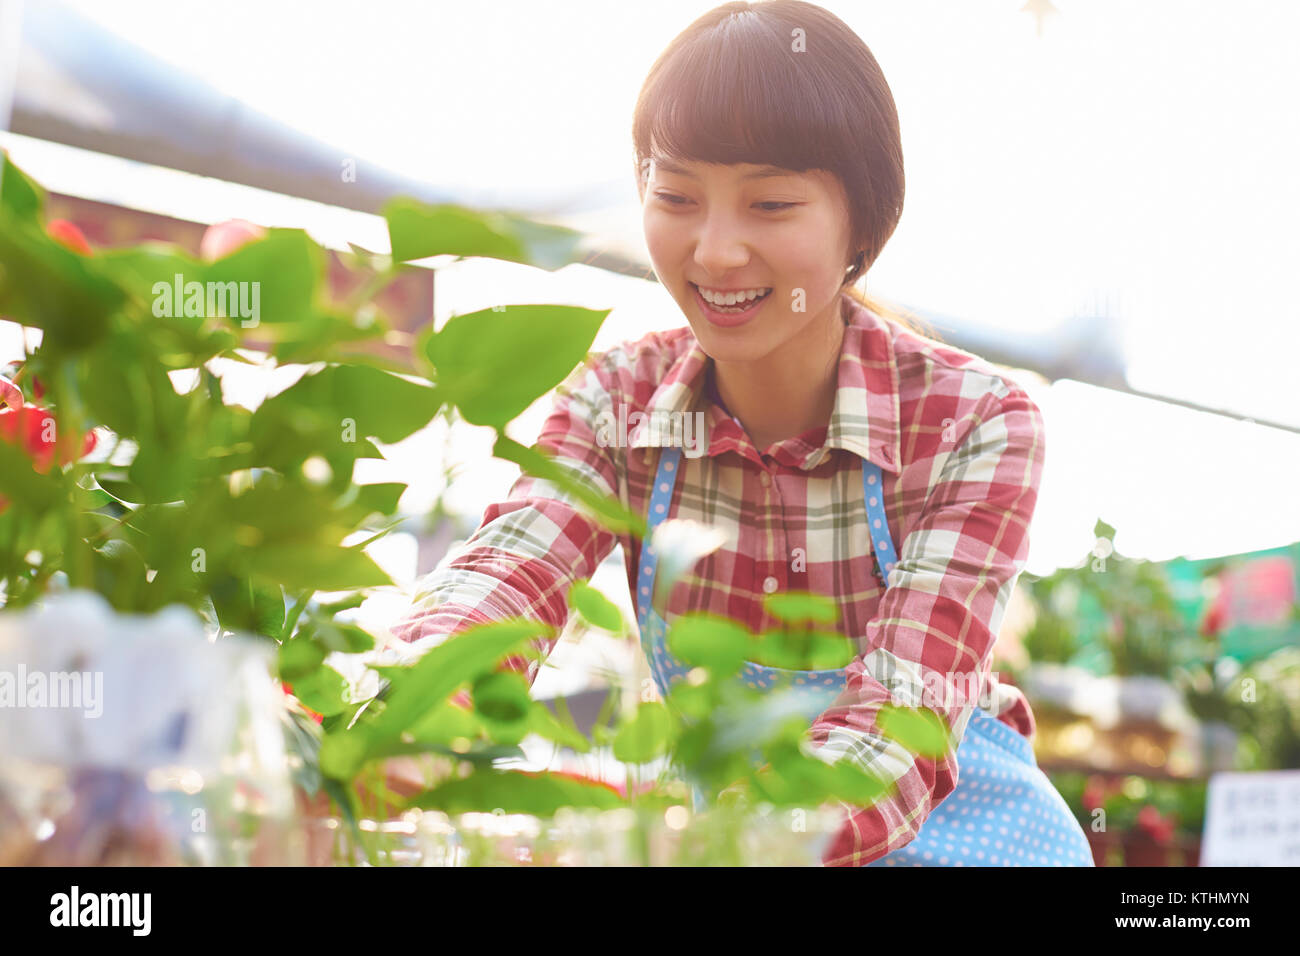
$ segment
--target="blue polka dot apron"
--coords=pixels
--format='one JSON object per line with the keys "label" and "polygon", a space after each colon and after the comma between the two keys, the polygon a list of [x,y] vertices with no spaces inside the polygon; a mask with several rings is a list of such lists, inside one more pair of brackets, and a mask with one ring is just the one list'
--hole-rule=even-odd
{"label": "blue polka dot apron", "polygon": [[[978,706],[972,713],[956,755],[959,770],[957,787],[926,818],[912,842],[867,865],[872,866],[1094,866],[1086,836],[1066,803],[1037,764],[1029,740]],[[635,594],[642,647],[660,693],[666,695],[672,684],[684,678],[690,668],[671,655],[666,644],[667,623],[653,607],[653,589],[658,557],[650,545],[650,535],[669,514],[682,455],[679,448],[664,448],[650,499],[647,536],[643,544]],[[846,687],[844,669],[802,671],[773,668],[747,661],[736,678],[755,688],[786,687],[803,696],[802,709],[810,725]],[[863,488],[872,540],[886,588],[897,557],[884,512],[881,468],[863,459]],[[702,805],[703,793],[695,790],[696,806]]]}

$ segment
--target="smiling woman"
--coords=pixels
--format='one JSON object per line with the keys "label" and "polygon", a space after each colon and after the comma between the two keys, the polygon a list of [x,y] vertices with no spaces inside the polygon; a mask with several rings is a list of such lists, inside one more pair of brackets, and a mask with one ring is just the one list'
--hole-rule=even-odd
{"label": "smiling woman", "polygon": [[855,288],[890,238],[901,216],[905,187],[899,122],[892,94],[870,49],[832,14],[807,3],[726,4],[701,17],[678,36],[652,67],[637,101],[632,130],[646,241],[657,276],[680,305],[702,347],[714,359],[717,390],[760,447],[801,433],[827,420],[834,401],[836,360],[842,347],[843,310],[851,300],[919,334],[935,339],[934,333]]}
{"label": "smiling woman", "polygon": [[[818,671],[766,665],[753,645],[737,677],[759,693],[793,690],[816,758],[870,774],[890,789],[890,798],[853,809],[822,859],[832,865],[1092,865],[1087,841],[1067,806],[1033,760],[1033,717],[1024,696],[990,670],[994,640],[1025,558],[1044,460],[1043,415],[1020,386],[977,356],[941,345],[851,292],[891,236],[902,212],[904,181],[897,112],[880,68],[862,40],[827,10],[795,0],[724,4],[691,24],[654,63],[637,103],[632,132],[646,241],[656,273],[690,325],[613,348],[577,370],[561,387],[537,444],[573,477],[649,520],[645,539],[610,531],[546,483],[524,474],[459,552],[449,556],[422,588],[422,608],[393,630],[406,641],[435,638],[510,615],[536,616],[559,632],[568,619],[567,595],[621,543],[646,660],[658,691],[674,706],[673,688],[691,672],[668,648],[669,621],[698,613],[727,617],[759,636],[777,623],[771,600],[805,591],[833,602],[835,632],[854,643],[858,657]],[[641,430],[626,443],[609,441],[601,424],[629,412],[654,420],[698,412],[705,425],[702,455],[686,456],[674,435]],[[665,537],[649,535],[674,518],[708,525],[723,543],[676,575]],[[888,734],[894,708],[925,708],[944,724],[946,750],[918,752]],[[516,661],[534,679],[538,664]]]}

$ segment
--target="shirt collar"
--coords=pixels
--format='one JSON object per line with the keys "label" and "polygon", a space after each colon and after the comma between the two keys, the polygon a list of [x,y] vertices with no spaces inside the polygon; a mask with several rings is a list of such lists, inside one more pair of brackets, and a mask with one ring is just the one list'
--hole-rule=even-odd
{"label": "shirt collar", "polygon": [[[803,470],[815,468],[836,448],[849,451],[896,475],[901,461],[899,382],[891,329],[884,320],[847,295],[843,299],[847,322],[838,365],[836,398],[823,445],[815,447],[797,437],[777,443],[775,457]],[[664,447],[681,443],[680,426],[677,436],[669,425],[688,413],[704,412],[709,443],[706,453],[710,458],[731,450],[759,455],[739,424],[706,396],[705,373],[711,361],[692,334],[690,347],[674,362],[646,405],[647,422],[663,424],[638,429],[630,436],[629,445],[635,448]]]}

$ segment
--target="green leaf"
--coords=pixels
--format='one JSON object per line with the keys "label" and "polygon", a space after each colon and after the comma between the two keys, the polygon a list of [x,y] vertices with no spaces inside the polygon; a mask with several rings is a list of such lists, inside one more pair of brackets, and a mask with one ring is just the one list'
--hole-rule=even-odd
{"label": "green leaf", "polygon": [[16,219],[36,223],[41,221],[45,196],[44,190],[10,161],[7,151],[0,150],[0,205],[12,213]]}
{"label": "green leaf", "polygon": [[670,652],[683,661],[692,665],[705,666],[717,677],[728,677],[738,672],[753,652],[754,638],[745,628],[723,616],[707,614],[690,614],[677,617],[669,627],[666,639]]}
{"label": "green leaf", "polygon": [[106,597],[113,608],[119,611],[130,611],[136,607],[139,595],[147,583],[147,566],[138,551],[123,539],[109,539],[102,547],[92,550],[94,567],[95,590]]}
{"label": "green leaf", "polygon": [[674,710],[692,719],[704,719],[714,712],[718,706],[720,686],[715,677],[697,685],[684,680],[674,683],[670,689],[668,695]]}
{"label": "green leaf", "polygon": [[889,787],[877,777],[862,769],[850,759],[842,759],[831,765],[814,755],[803,752],[794,741],[783,741],[767,750],[773,773],[755,776],[755,788],[761,797],[779,806],[815,805],[837,797],[859,808],[869,807],[889,791]]}
{"label": "green leaf", "polygon": [[941,758],[949,753],[947,726],[941,716],[928,708],[910,708],[884,704],[876,718],[881,732],[897,741],[910,751],[923,757]]}
{"label": "green leaf", "polygon": [[362,720],[349,729],[327,735],[322,743],[321,758],[323,772],[337,779],[352,779],[370,753],[398,740],[403,733],[460,686],[491,670],[500,659],[531,638],[551,635],[551,629],[538,621],[509,620],[472,627],[424,653],[408,670],[408,674],[393,679],[383,710],[371,720]]}
{"label": "green leaf", "polygon": [[336,503],[337,510],[351,523],[359,524],[374,515],[389,516],[396,512],[401,497],[407,488],[407,484],[394,482],[359,485],[352,483]]}
{"label": "green leaf", "polygon": [[291,682],[293,693],[305,706],[328,717],[342,712],[349,705],[346,696],[348,683],[343,676],[328,666],[322,666],[306,676]]}
{"label": "green leaf", "polygon": [[568,597],[569,605],[580,613],[584,619],[594,626],[616,634],[622,634],[624,630],[624,620],[618,607],[610,601],[598,590],[583,582],[575,582],[571,588]]}
{"label": "green leaf", "polygon": [[[262,403],[251,418],[250,437],[260,459],[289,471],[314,453],[324,456],[335,470],[335,477],[340,478],[338,462],[381,456],[366,439],[371,436],[385,443],[396,443],[429,424],[442,404],[436,390],[427,384],[416,383],[373,367],[335,365],[305,376],[289,388]],[[342,481],[350,480],[349,468]]]}
{"label": "green leaf", "polygon": [[246,566],[249,573],[292,590],[310,589],[328,591],[339,591],[394,584],[392,580],[364,551],[340,546],[329,547],[311,543],[262,544],[247,551]]}
{"label": "green leaf", "polygon": [[670,713],[662,702],[641,702],[634,717],[619,728],[614,740],[613,750],[615,758],[625,763],[638,764],[649,762],[665,753],[673,736],[674,722]]}
{"label": "green leaf", "polygon": [[0,439],[0,494],[10,499],[25,511],[41,514],[55,506],[62,496],[63,477],[53,466],[48,474],[42,475],[33,468],[31,459],[18,448]]}
{"label": "green leaf", "polygon": [[500,433],[492,453],[497,457],[514,462],[526,472],[550,482],[585,505],[604,526],[616,531],[632,530],[644,536],[645,522],[643,517],[628,510],[612,497],[598,492],[590,486],[574,478],[571,472],[557,464],[552,458],[533,448],[527,448]]}
{"label": "green leaf", "polygon": [[790,670],[829,670],[846,667],[857,655],[856,643],[837,633],[799,630],[784,631],[765,632],[757,637],[753,645],[754,654],[752,659],[767,666]]}
{"label": "green leaf", "polygon": [[373,649],[375,642],[375,637],[354,624],[325,620],[312,620],[307,626],[312,641],[318,644],[328,652],[358,653]]}
{"label": "green leaf", "polygon": [[426,355],[436,369],[438,386],[448,401],[454,403],[467,422],[501,429],[541,397],[565,380],[585,357],[609,309],[599,311],[564,305],[511,305],[499,312],[489,309],[451,317],[442,329],[425,340]]}
{"label": "green leaf", "polygon": [[530,707],[529,686],[525,676],[509,671],[498,671],[483,675],[474,682],[471,696],[475,709],[484,717],[490,720],[504,722],[516,722],[526,717]]}
{"label": "green leaf", "polygon": [[458,739],[473,740],[480,738],[486,731],[479,714],[464,709],[448,701],[443,701],[433,708],[407,731],[417,744],[434,745],[449,745]]}
{"label": "green leaf", "polygon": [[331,618],[343,611],[357,608],[364,603],[368,596],[364,591],[359,591],[334,602],[320,604],[316,609],[316,613],[326,618]]}
{"label": "green leaf", "polygon": [[48,236],[38,224],[21,221],[4,205],[0,203],[0,314],[15,322],[44,330],[41,349],[45,356],[83,352],[99,344],[109,328],[109,317],[123,304],[124,295],[121,289],[98,271],[94,261],[71,251]]}
{"label": "green leaf", "polygon": [[140,368],[139,344],[129,334],[119,333],[107,338],[99,347],[88,352],[82,357],[79,376],[84,383],[82,394],[91,415],[118,435],[137,436],[140,432],[142,411],[148,413],[148,383]]}
{"label": "green leaf", "polygon": [[278,671],[280,679],[290,682],[310,674],[320,667],[327,655],[327,651],[314,641],[300,636],[284,642],[280,647],[278,658]]}
{"label": "green leaf", "polygon": [[766,611],[781,620],[793,623],[800,623],[811,620],[820,623],[832,624],[839,619],[839,611],[836,602],[830,598],[806,592],[790,592],[765,596],[763,603]]}
{"label": "green leaf", "polygon": [[378,316],[371,319],[322,310],[280,329],[270,351],[279,364],[307,364],[318,361],[342,361],[349,357],[339,346],[344,344],[379,339],[391,331],[391,327]]}
{"label": "green leaf", "polygon": [[569,228],[539,223],[508,213],[476,210],[453,204],[432,205],[403,197],[392,200],[384,207],[383,214],[387,222],[394,261],[408,261],[440,255],[464,257],[489,257],[554,270],[574,261],[582,234]]}
{"label": "green leaf", "polygon": [[591,749],[591,743],[572,722],[561,721],[543,701],[535,700],[530,711],[529,728],[532,733],[580,753],[588,753]]}
{"label": "green leaf", "polygon": [[[222,283],[257,283],[257,323],[290,323],[312,319],[316,314],[318,288],[324,269],[324,252],[302,229],[270,229],[264,238],[247,243],[228,255],[206,266],[206,273],[199,281]],[[228,321],[241,328],[243,317],[234,316]]]}
{"label": "green leaf", "polygon": [[263,636],[279,638],[284,627],[285,613],[283,593],[278,586],[255,585],[246,579],[226,575],[217,578],[210,588],[210,594],[221,625],[225,629],[249,632]]}
{"label": "green leaf", "polygon": [[597,781],[583,781],[556,774],[515,771],[475,772],[467,777],[446,782],[410,801],[407,806],[439,810],[452,815],[467,812],[481,811],[485,808],[500,808],[506,813],[522,813],[547,818],[563,807],[610,809],[624,805],[625,801],[611,787]]}

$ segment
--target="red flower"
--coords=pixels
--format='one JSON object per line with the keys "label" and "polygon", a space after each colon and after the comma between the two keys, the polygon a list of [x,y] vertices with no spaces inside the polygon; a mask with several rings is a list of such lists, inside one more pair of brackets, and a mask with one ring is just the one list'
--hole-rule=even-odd
{"label": "red flower", "polygon": [[1089,777],[1082,795],[1081,801],[1085,809],[1092,811],[1103,807],[1107,794],[1107,787],[1103,778],[1095,777]]}
{"label": "red flower", "polygon": [[[56,420],[50,410],[34,405],[24,405],[17,408],[0,408],[0,440],[19,447],[31,458],[34,470],[42,474],[48,472],[55,454],[58,433]],[[96,433],[92,430],[84,435],[80,443],[81,449],[79,455],[65,449],[59,463],[65,465],[90,453],[96,447],[97,441]],[[8,499],[0,494],[0,514],[8,508]]]}
{"label": "red flower", "polygon": [[1174,825],[1172,820],[1160,814],[1156,807],[1148,805],[1142,807],[1137,816],[1137,826],[1147,832],[1157,843],[1166,844],[1172,840],[1174,829]]}
{"label": "red flower", "polygon": [[1227,602],[1221,600],[1215,602],[1209,609],[1202,622],[1200,631],[1203,636],[1210,637],[1217,636],[1223,628],[1227,615]]}
{"label": "red flower", "polygon": [[79,227],[67,220],[61,219],[53,219],[46,225],[47,233],[53,238],[69,249],[82,255],[91,255],[93,251],[89,243]]}
{"label": "red flower", "polygon": [[[52,463],[57,442],[58,428],[55,416],[48,409],[34,405],[25,405],[19,408],[0,409],[0,440],[20,446],[32,460],[34,469],[43,474],[48,471]],[[60,464],[66,465],[76,458],[84,457],[96,447],[97,437],[92,429],[82,437],[80,454],[74,454],[65,449]]]}
{"label": "red flower", "polygon": [[234,219],[210,225],[205,231],[200,244],[200,259],[211,262],[229,255],[247,243],[263,238],[267,231],[261,226],[242,219]]}

